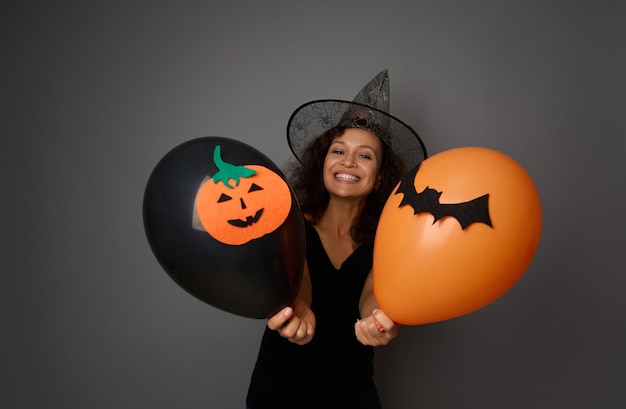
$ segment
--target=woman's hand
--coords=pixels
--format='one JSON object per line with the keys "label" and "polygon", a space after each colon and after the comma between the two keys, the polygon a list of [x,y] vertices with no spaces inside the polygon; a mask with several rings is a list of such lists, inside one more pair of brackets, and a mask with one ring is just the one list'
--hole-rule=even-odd
{"label": "woman's hand", "polygon": [[398,335],[399,331],[399,325],[392,320],[380,309],[374,309],[371,315],[358,320],[355,324],[355,333],[358,340],[365,345],[377,346],[386,345]]}
{"label": "woman's hand", "polygon": [[303,345],[311,341],[315,332],[316,320],[315,316],[313,312],[306,303],[297,297],[292,306],[286,307],[273,316],[269,318],[267,324],[270,329],[278,331],[279,334],[290,341],[299,345]]}
{"label": "woman's hand", "polygon": [[[398,335],[400,326],[385,314],[379,307],[373,293],[373,276],[371,270],[363,286],[359,305],[359,309],[362,319],[358,320],[355,325],[355,333],[357,338],[361,344],[375,346],[386,345]],[[367,315],[371,311],[371,315]]]}

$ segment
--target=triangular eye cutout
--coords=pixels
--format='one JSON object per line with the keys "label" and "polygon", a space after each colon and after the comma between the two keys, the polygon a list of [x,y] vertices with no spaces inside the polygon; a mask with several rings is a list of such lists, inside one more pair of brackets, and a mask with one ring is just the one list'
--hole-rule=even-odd
{"label": "triangular eye cutout", "polygon": [[259,190],[263,190],[263,188],[254,183],[252,183],[248,191],[248,192],[259,191]]}
{"label": "triangular eye cutout", "polygon": [[233,198],[229,196],[223,193],[222,193],[217,202],[219,203],[227,201],[232,199]]}

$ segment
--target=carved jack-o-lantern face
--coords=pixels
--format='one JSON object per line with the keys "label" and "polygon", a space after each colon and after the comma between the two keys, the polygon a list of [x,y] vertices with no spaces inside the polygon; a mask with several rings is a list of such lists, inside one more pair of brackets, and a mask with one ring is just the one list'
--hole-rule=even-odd
{"label": "carved jack-o-lantern face", "polygon": [[292,203],[291,192],[287,184],[280,175],[261,165],[236,166],[222,161],[220,154],[220,145],[215,148],[214,161],[219,171],[202,185],[196,197],[196,210],[199,220],[206,231],[215,239],[226,244],[240,245],[261,237],[274,231],[283,224],[290,212]]}

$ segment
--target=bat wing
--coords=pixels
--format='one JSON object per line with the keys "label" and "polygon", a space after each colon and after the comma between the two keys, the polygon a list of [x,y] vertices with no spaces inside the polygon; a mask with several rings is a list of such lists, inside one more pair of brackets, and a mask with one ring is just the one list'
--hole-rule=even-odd
{"label": "bat wing", "polygon": [[488,205],[489,193],[470,201],[454,204],[441,204],[433,210],[435,211],[425,210],[431,212],[435,218],[435,222],[441,218],[447,216],[452,216],[456,218],[463,229],[467,228],[470,224],[480,222],[492,227],[490,216],[488,210]]}
{"label": "bat wing", "polygon": [[488,206],[489,193],[470,201],[452,204],[440,204],[440,197],[442,193],[427,187],[420,194],[415,190],[414,181],[414,177],[418,169],[417,167],[404,175],[395,194],[402,193],[404,196],[399,205],[401,207],[408,204],[414,209],[414,214],[425,212],[431,213],[434,217],[434,223],[446,216],[451,216],[457,219],[463,230],[473,223],[481,222],[492,227]]}

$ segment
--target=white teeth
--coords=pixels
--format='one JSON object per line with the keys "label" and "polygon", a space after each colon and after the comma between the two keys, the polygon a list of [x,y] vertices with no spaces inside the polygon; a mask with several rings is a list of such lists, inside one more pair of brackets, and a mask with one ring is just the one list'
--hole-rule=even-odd
{"label": "white teeth", "polygon": [[349,181],[356,182],[360,179],[359,178],[353,175],[343,173],[339,173],[334,176],[338,179]]}

